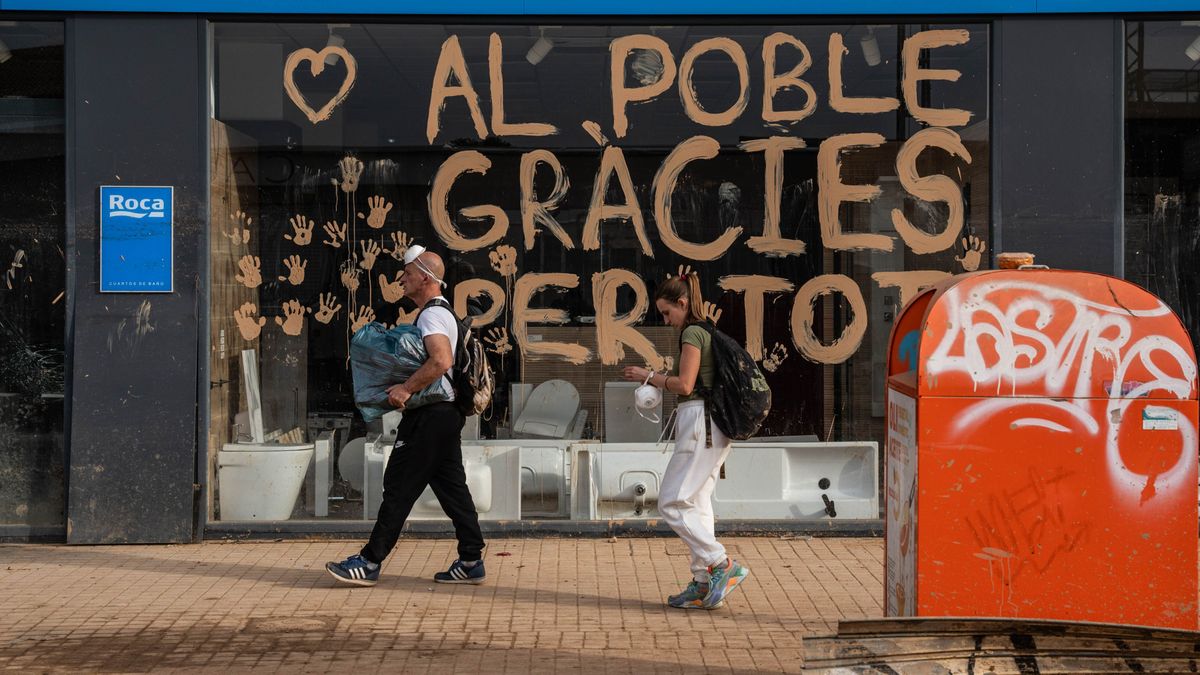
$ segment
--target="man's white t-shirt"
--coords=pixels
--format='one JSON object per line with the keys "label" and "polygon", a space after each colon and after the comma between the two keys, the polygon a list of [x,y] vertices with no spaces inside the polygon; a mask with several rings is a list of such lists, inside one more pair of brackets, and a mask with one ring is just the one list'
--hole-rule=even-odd
{"label": "man's white t-shirt", "polygon": [[[431,335],[445,335],[451,344],[452,363],[456,356],[458,332],[457,320],[451,311],[441,306],[429,306],[421,312],[415,324],[420,332],[423,339]],[[454,400],[453,386],[447,386],[450,396],[449,400]],[[446,301],[446,297],[438,296],[440,300]],[[442,381],[448,383],[448,377]]]}

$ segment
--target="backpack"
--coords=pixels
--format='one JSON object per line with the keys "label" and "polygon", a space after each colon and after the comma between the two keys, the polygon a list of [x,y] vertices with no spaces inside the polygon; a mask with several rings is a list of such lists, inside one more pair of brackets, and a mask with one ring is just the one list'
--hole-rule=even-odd
{"label": "backpack", "polygon": [[[737,341],[720,331],[711,322],[697,322],[688,325],[698,325],[712,335],[712,351],[714,366],[712,387],[700,389],[700,395],[704,398],[709,415],[716,426],[731,440],[745,440],[755,435],[770,412],[772,394],[764,376],[749,353]],[[682,350],[682,335],[680,339]]]}
{"label": "backpack", "polygon": [[458,343],[455,350],[455,358],[451,369],[445,376],[451,383],[455,396],[455,404],[465,417],[480,414],[490,406],[494,394],[495,382],[494,374],[487,358],[484,346],[472,329],[472,317],[468,316],[465,320],[459,320],[448,302],[436,298],[429,301],[421,311],[433,306],[439,306],[449,310],[456,320],[458,331]]}

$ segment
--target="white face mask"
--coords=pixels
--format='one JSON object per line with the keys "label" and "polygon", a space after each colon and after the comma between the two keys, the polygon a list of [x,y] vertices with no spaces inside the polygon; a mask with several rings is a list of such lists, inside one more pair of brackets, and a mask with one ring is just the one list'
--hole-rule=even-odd
{"label": "white face mask", "polygon": [[422,254],[427,250],[420,244],[414,244],[408,247],[403,257],[403,261],[405,265],[411,264]]}
{"label": "white face mask", "polygon": [[649,384],[649,380],[653,373],[651,372],[644,383],[636,389],[634,393],[636,412],[645,419],[655,424],[661,420],[657,411],[662,400],[661,390],[653,385]]}

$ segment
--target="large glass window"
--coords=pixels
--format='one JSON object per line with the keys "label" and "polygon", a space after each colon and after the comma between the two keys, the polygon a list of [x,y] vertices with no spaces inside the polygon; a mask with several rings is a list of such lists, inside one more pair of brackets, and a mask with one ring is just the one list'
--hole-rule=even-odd
{"label": "large glass window", "polygon": [[65,193],[64,72],[63,28],[61,23],[0,20],[0,192],[4,206],[0,210],[0,377],[0,525],[40,530],[62,528],[65,522],[64,446],[63,442],[65,277],[64,231]]}
{"label": "large glass window", "polygon": [[[760,435],[780,447],[734,453],[718,495],[717,517],[826,517],[816,472],[826,472],[842,500],[841,517],[878,517],[878,455],[868,444],[884,440],[883,374],[891,322],[915,291],[954,273],[989,265],[988,46],[987,25],[773,25],[537,26],[223,23],[215,25],[215,100],[212,130],[210,458],[213,518],[373,518],[391,419],[366,424],[354,404],[347,349],[353,332],[370,321],[404,325],[415,315],[398,294],[405,246],[417,242],[444,255],[449,297],[461,311],[474,310],[501,380],[493,408],[466,429],[469,479],[491,486],[481,517],[595,518],[652,516],[663,455],[657,443],[676,401],[668,395],[658,416],[638,416],[620,370],[627,365],[664,366],[678,355],[678,336],[655,313],[652,298],[660,281],[684,268],[697,270],[717,324],[758,358],[774,392],[774,407]],[[822,466],[792,442],[862,441]],[[262,483],[248,464],[291,466],[292,483]],[[276,490],[269,506],[248,496]]]}
{"label": "large glass window", "polygon": [[1200,333],[1200,277],[1188,271],[1200,256],[1200,70],[1200,16],[1191,19],[1151,22],[1130,22],[1126,23],[1125,190],[1125,277],[1153,292],[1178,313],[1194,340]]}

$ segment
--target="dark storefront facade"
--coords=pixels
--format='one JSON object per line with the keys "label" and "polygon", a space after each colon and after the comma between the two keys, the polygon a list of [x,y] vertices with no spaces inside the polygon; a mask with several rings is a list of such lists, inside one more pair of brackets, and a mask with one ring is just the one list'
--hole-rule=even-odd
{"label": "dark storefront facade", "polygon": [[[389,421],[366,423],[354,404],[348,357],[350,335],[371,320],[395,326],[412,320],[397,283],[406,246],[419,243],[444,254],[450,301],[476,318],[500,379],[494,409],[467,425],[479,506],[491,531],[610,532],[614,521],[651,516],[659,432],[676,401],[668,397],[657,421],[631,417],[619,372],[626,365],[668,366],[677,339],[652,310],[656,283],[685,268],[699,271],[713,318],[758,358],[775,394],[762,442],[826,443],[837,456],[830,470],[787,448],[747,450],[734,466],[718,519],[782,528],[868,531],[878,528],[884,368],[891,321],[915,291],[957,273],[988,268],[999,251],[1031,251],[1042,265],[1124,276],[1161,296],[1200,335],[1193,260],[1198,240],[1200,5],[1130,3],[1081,14],[1073,2],[913,3],[884,9],[865,2],[836,15],[810,4],[752,3],[740,13],[682,14],[682,3],[650,16],[585,4],[569,16],[525,3],[482,2],[455,15],[386,14],[313,3],[235,15],[213,2],[152,13],[116,2],[73,6],[0,0],[0,220],[0,265],[0,537],[65,539],[72,543],[179,542],[246,533],[357,533],[370,527]],[[806,505],[805,482],[826,469],[843,485],[867,485],[860,514],[846,491],[842,522]],[[111,218],[143,218],[169,223],[133,269]],[[167,187],[139,200],[132,186]],[[128,236],[153,241],[150,224]]]}

